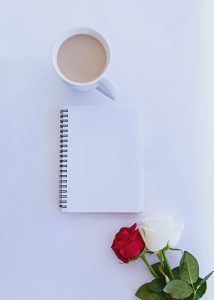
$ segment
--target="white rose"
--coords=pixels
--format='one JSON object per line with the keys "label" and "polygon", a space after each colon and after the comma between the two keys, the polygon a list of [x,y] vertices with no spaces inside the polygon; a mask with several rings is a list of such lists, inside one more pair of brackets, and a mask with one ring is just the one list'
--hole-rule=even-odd
{"label": "white rose", "polygon": [[167,246],[168,243],[171,246],[175,246],[179,241],[180,240],[182,231],[184,227],[184,222],[176,217],[169,215],[157,215],[152,217],[144,219],[140,225],[138,226],[139,230],[148,249],[153,252],[156,252],[162,249]]}

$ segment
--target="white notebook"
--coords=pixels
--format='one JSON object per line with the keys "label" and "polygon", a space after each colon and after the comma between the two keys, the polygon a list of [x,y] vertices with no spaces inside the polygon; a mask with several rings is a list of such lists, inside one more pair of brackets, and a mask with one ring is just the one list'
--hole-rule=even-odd
{"label": "white notebook", "polygon": [[112,104],[110,105],[84,106],[72,106],[64,107],[60,112],[60,179],[59,200],[60,206],[63,212],[138,212],[142,211],[143,205],[143,134],[142,129],[143,122],[142,105],[120,105]]}

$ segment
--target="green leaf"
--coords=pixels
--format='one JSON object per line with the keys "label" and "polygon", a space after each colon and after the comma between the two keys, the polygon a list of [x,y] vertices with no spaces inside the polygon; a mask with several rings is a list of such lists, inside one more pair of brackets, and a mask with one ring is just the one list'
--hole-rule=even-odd
{"label": "green leaf", "polygon": [[174,279],[181,279],[180,276],[180,269],[181,268],[177,267],[173,269],[172,270],[172,274],[173,272]]}
{"label": "green leaf", "polygon": [[196,294],[192,294],[191,296],[185,299],[186,300],[199,300],[199,299]]}
{"label": "green leaf", "polygon": [[161,271],[162,267],[161,269],[161,264],[160,263],[156,263],[152,265],[153,268],[157,274],[160,279],[165,280],[165,276],[164,275]]}
{"label": "green leaf", "polygon": [[[213,273],[213,271],[211,272],[206,276],[202,279],[203,278],[200,278],[193,284],[196,291],[196,295],[197,297],[193,300],[197,299],[196,300],[203,297],[203,296],[206,292],[207,288],[207,282],[206,282],[210,277]],[[192,300],[191,298],[187,300]]]}
{"label": "green leaf", "polygon": [[195,290],[196,289],[197,289],[202,281],[202,278],[199,277],[197,281],[193,284]]}
{"label": "green leaf", "polygon": [[196,296],[197,294],[198,299],[203,297],[203,296],[206,292],[207,288],[207,284],[206,281],[201,284],[200,285],[196,291]]}
{"label": "green leaf", "polygon": [[180,276],[182,280],[188,282],[186,283],[192,284],[196,282],[198,280],[199,276],[199,267],[198,263],[196,259],[193,255],[186,251],[185,251],[181,259],[180,266]]}
{"label": "green leaf", "polygon": [[213,270],[212,272],[211,272],[207,275],[204,277],[203,281],[207,281],[214,272]]}
{"label": "green leaf", "polygon": [[211,272],[202,279],[201,278],[200,285],[207,281],[213,273],[214,271]]}
{"label": "green leaf", "polygon": [[152,292],[150,289],[150,283],[146,283],[140,287],[139,288],[135,294],[139,299],[146,300],[165,300],[167,299],[165,294],[162,292],[156,293],[158,292]]}
{"label": "green leaf", "polygon": [[165,274],[169,279],[170,275],[166,266],[164,262],[163,269],[161,263],[158,262],[158,263],[153,264],[152,266],[155,271],[160,279],[164,280],[165,281],[166,279]]}
{"label": "green leaf", "polygon": [[206,292],[207,288],[207,284],[206,281],[201,284],[202,280],[200,277],[197,282],[194,285],[195,290],[195,294],[192,295],[185,300],[197,300],[203,297],[203,296]]}
{"label": "green leaf", "polygon": [[149,283],[149,287],[151,291],[156,292],[162,292],[165,286],[165,284],[161,279],[157,278],[153,280]]}
{"label": "green leaf", "polygon": [[178,280],[172,280],[166,285],[163,291],[169,294],[170,294],[171,297],[175,299],[184,299],[190,296],[193,292],[193,290],[190,285],[185,282],[186,281]]}

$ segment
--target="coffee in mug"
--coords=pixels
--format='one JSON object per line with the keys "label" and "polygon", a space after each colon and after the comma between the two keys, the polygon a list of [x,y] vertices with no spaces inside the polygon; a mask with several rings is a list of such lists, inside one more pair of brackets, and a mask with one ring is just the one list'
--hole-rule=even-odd
{"label": "coffee in mug", "polygon": [[69,38],[63,42],[59,49],[57,58],[57,62],[60,70],[69,80],[80,83],[84,83],[92,81],[99,77],[103,72],[105,68],[107,60],[106,52],[104,47],[99,40],[92,36],[85,34],[78,34]]}
{"label": "coffee in mug", "polygon": [[94,88],[112,99],[116,99],[120,94],[120,90],[112,80],[106,75],[111,59],[111,52],[108,43],[100,33],[90,28],[84,27],[77,27],[79,28],[74,28],[63,33],[59,36],[54,45],[52,51],[52,62],[56,71],[61,78],[73,88],[79,91],[87,91]]}

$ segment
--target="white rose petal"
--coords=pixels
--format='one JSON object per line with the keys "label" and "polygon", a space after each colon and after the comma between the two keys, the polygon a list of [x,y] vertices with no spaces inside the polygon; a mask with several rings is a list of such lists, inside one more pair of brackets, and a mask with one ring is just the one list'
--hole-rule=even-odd
{"label": "white rose petal", "polygon": [[162,249],[167,246],[168,243],[171,247],[177,245],[180,240],[182,231],[184,227],[184,222],[178,218],[174,216],[170,215],[157,215],[152,217],[144,219],[142,223],[138,227],[148,249],[153,252],[156,252]]}

